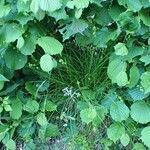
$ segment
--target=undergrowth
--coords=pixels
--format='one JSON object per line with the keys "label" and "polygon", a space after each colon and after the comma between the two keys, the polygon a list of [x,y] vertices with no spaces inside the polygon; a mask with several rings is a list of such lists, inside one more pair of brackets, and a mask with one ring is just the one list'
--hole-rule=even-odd
{"label": "undergrowth", "polygon": [[145,150],[150,148],[150,105],[149,101],[150,93],[150,31],[150,4],[149,0],[0,0],[0,104],[0,149],[13,150],[19,149],[28,150],[112,150],[110,149],[129,150]]}

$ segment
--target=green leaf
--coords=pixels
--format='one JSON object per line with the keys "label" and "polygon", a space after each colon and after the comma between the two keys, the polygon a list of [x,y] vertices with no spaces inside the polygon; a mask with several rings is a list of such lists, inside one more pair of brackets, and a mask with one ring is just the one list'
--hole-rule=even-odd
{"label": "green leaf", "polygon": [[38,113],[37,117],[37,121],[39,125],[44,126],[48,124],[47,118],[46,117],[44,113]]}
{"label": "green leaf", "polygon": [[46,111],[53,112],[51,111],[56,111],[57,109],[57,105],[55,104],[51,101],[46,101],[46,103],[45,107]]}
{"label": "green leaf", "polygon": [[142,4],[140,0],[133,0],[135,1],[131,0],[126,0],[126,3],[129,9],[135,12],[139,11],[142,7]]}
{"label": "green leaf", "polygon": [[150,148],[150,140],[149,142],[150,136],[150,126],[143,128],[142,132],[141,133],[141,139],[144,144],[148,147]]}
{"label": "green leaf", "polygon": [[53,12],[51,12],[47,15],[54,17],[56,20],[57,21],[61,19],[65,20],[66,18],[67,20],[68,16],[65,10],[66,9],[60,9]]}
{"label": "green leaf", "polygon": [[109,13],[107,8],[105,7],[99,7],[99,9],[97,9],[94,19],[95,19],[95,22],[103,26],[105,26],[112,22],[112,19]]}
{"label": "green leaf", "polygon": [[120,71],[116,77],[116,82],[118,85],[119,86],[124,86],[128,84],[128,80],[127,73],[125,71],[121,71],[121,73]]}
{"label": "green leaf", "polygon": [[4,81],[0,81],[0,89],[1,91],[4,87]]}
{"label": "green leaf", "polygon": [[14,98],[10,101],[12,101],[12,106],[11,104],[12,111],[10,111],[10,115],[12,119],[16,119],[17,120],[21,117],[22,113],[22,103],[20,99],[18,98]]}
{"label": "green leaf", "polygon": [[25,149],[23,150],[35,150],[37,147],[35,143],[34,144],[33,139],[31,139],[27,142],[26,142],[23,148]]}
{"label": "green leaf", "polygon": [[20,52],[25,55],[30,55],[35,51],[36,47],[36,37],[32,35],[29,35],[31,36],[27,36],[24,40],[24,43],[22,47],[19,48]]}
{"label": "green leaf", "polygon": [[60,134],[58,126],[53,124],[49,123],[47,126],[46,130],[45,135],[46,138],[55,137],[59,135],[60,135]]}
{"label": "green leaf", "polygon": [[131,116],[133,119],[134,120],[139,123],[144,124],[148,123],[149,121],[150,123],[150,104],[143,101],[139,101],[141,102],[134,102],[136,103],[132,104],[131,109]]}
{"label": "green leaf", "polygon": [[[125,62],[118,58],[111,60],[109,63],[107,71],[108,76],[112,81],[112,83],[118,83],[120,85],[126,85],[127,81],[127,77],[125,73],[127,65],[126,62]],[[121,81],[118,80],[122,79],[121,80]]]}
{"label": "green leaf", "polygon": [[129,116],[129,109],[128,108],[123,102],[119,101],[117,102],[115,102],[111,105],[110,110],[110,114],[113,120],[120,122],[127,119]]}
{"label": "green leaf", "polygon": [[5,144],[8,150],[16,150],[16,144],[14,140],[11,139]]}
{"label": "green leaf", "polygon": [[139,88],[141,87],[138,87],[128,90],[128,93],[133,100],[133,101],[137,101],[142,100],[148,97],[149,95],[150,94],[145,94],[143,90],[141,89]]}
{"label": "green leaf", "polygon": [[17,48],[20,49],[24,44],[24,38],[22,36],[18,38],[17,43]]}
{"label": "green leaf", "polygon": [[7,43],[13,42],[18,39],[19,39],[19,38],[24,32],[24,31],[20,25],[15,23],[10,23],[12,24],[6,24],[4,27],[4,29],[5,33],[4,31],[5,37],[5,39]]}
{"label": "green leaf", "polygon": [[4,5],[0,4],[0,11],[1,9],[0,14],[0,18],[4,17],[8,15],[11,9],[10,5]]}
{"label": "green leaf", "polygon": [[28,112],[33,114],[37,112],[39,110],[39,106],[38,102],[34,100],[28,99],[26,104],[24,105],[23,109]]}
{"label": "green leaf", "polygon": [[124,11],[124,7],[121,6],[117,4],[115,4],[111,6],[109,10],[109,13],[111,17],[114,21],[117,21],[118,19],[120,14]]}
{"label": "green leaf", "polygon": [[[7,104],[8,105],[4,105],[5,112],[6,111],[12,113],[11,110],[12,112],[12,107],[11,106]],[[10,115],[11,115],[11,114],[10,113]],[[17,113],[17,115],[18,115],[18,114]],[[15,120],[15,117],[14,118]]]}
{"label": "green leaf", "polygon": [[30,5],[30,10],[34,13],[36,14],[39,10],[39,0],[32,0],[31,4]]}
{"label": "green leaf", "polygon": [[134,60],[132,59],[143,54],[145,49],[141,47],[136,47],[138,46],[134,47],[131,47],[129,48],[128,55],[123,57],[126,58],[124,59],[130,62],[133,62]]}
{"label": "green leaf", "polygon": [[130,78],[128,87],[131,88],[135,87],[139,81],[140,78],[140,74],[139,69],[135,66],[137,65],[133,65],[130,70]]}
{"label": "green leaf", "polygon": [[119,15],[118,21],[121,27],[125,30],[130,33],[136,32],[140,27],[140,23],[139,18],[134,16],[133,14],[134,13],[130,11],[127,11],[123,12],[123,13]]}
{"label": "green leaf", "polygon": [[97,127],[103,122],[107,113],[107,109],[105,107],[101,106],[97,106],[95,107],[96,111],[96,117],[93,119],[92,124]]}
{"label": "green leaf", "polygon": [[63,36],[63,40],[65,41],[65,40],[70,38],[72,36],[78,33],[83,34],[83,32],[84,32],[87,27],[88,29],[88,25],[86,21],[81,19],[75,19],[69,24],[68,24],[63,28],[59,30]]}
{"label": "green leaf", "polygon": [[0,75],[0,82],[3,81],[10,81],[8,79],[1,74]]}
{"label": "green leaf", "polygon": [[39,6],[42,10],[52,12],[61,8],[62,5],[60,0],[40,0],[39,2]]}
{"label": "green leaf", "polygon": [[111,124],[110,126],[107,130],[107,134],[109,139],[113,141],[114,143],[121,138],[124,133],[125,135],[125,130],[124,126],[121,125],[123,124],[117,123],[113,123],[115,124]]}
{"label": "green leaf", "polygon": [[90,0],[81,0],[83,1],[79,0],[74,0],[74,4],[77,9],[80,9],[87,8],[89,4]]}
{"label": "green leaf", "polygon": [[27,57],[19,52],[18,50],[14,49],[10,49],[6,50],[6,51],[4,55],[5,62],[7,67],[11,69],[16,70],[23,68],[27,62]]}
{"label": "green leaf", "polygon": [[133,149],[134,150],[146,150],[146,149],[142,143],[135,143]]}
{"label": "green leaf", "polygon": [[145,63],[145,66],[149,64],[150,64],[150,55],[145,55],[147,56],[143,56],[140,58],[140,62],[141,61]]}
{"label": "green leaf", "polygon": [[109,42],[111,40],[115,40],[118,35],[118,31],[111,32],[108,30],[109,29],[105,27],[97,31],[95,35],[94,42],[93,44],[98,47],[102,48],[106,48],[107,46],[107,42]]}
{"label": "green leaf", "polygon": [[38,45],[42,47],[46,54],[47,53],[51,55],[60,54],[61,54],[61,53],[63,49],[63,45],[56,39],[52,37],[44,36],[40,38],[39,38],[37,42]]}
{"label": "green leaf", "polygon": [[150,26],[150,20],[149,13],[149,9],[146,9],[139,12],[139,14],[140,19],[141,19],[146,26]]}
{"label": "green leaf", "polygon": [[130,136],[129,138],[128,134],[123,134],[120,139],[120,141],[123,146],[127,146],[128,145],[130,141]]}
{"label": "green leaf", "polygon": [[40,65],[42,70],[46,72],[47,72],[51,71],[54,67],[54,63],[53,58],[48,54],[43,55],[40,59]]}
{"label": "green leaf", "polygon": [[145,93],[149,93],[150,91],[150,72],[148,71],[146,72],[144,72],[141,77],[141,84],[143,87],[145,91]]}
{"label": "green leaf", "polygon": [[93,121],[97,114],[96,109],[95,111],[95,107],[94,109],[91,105],[91,107],[81,110],[80,115],[82,122],[88,124]]}
{"label": "green leaf", "polygon": [[118,43],[118,44],[114,46],[116,56],[117,55],[123,56],[128,54],[128,50],[124,43]]}

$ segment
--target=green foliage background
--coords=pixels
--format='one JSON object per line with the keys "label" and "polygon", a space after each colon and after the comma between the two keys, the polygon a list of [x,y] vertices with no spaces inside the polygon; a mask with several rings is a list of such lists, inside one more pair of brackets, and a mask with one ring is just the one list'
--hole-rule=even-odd
{"label": "green foliage background", "polygon": [[[150,104],[149,100],[150,90],[150,8],[150,0],[1,0],[0,3],[0,134],[1,148],[5,148],[9,150],[15,150],[18,144],[25,150],[44,149],[61,149],[59,146],[69,150],[78,149],[126,149],[143,150],[150,147]],[[60,141],[58,145],[56,141]]]}

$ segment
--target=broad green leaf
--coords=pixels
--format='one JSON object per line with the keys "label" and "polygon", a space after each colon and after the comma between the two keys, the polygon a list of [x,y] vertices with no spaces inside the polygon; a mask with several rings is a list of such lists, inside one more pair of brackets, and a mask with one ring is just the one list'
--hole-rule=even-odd
{"label": "broad green leaf", "polygon": [[20,23],[22,27],[26,25],[28,22],[33,20],[34,18],[34,17],[28,14],[25,14],[21,13],[16,16],[16,20]]}
{"label": "broad green leaf", "polygon": [[137,88],[130,89],[129,88],[128,93],[133,100],[134,101],[142,100],[148,97],[149,95],[150,94],[145,94],[143,90],[141,89],[139,88],[141,87],[135,87]]}
{"label": "broad green leaf", "polygon": [[23,109],[28,112],[33,114],[37,112],[39,109],[39,105],[37,101],[30,99],[28,99],[26,104],[24,105]]}
{"label": "broad green leaf", "polygon": [[42,47],[46,54],[47,53],[51,55],[60,54],[61,54],[61,53],[63,49],[63,45],[56,39],[52,37],[44,36],[46,37],[42,36],[44,37],[39,38],[37,42],[38,45]]}
{"label": "broad green leaf", "polygon": [[56,111],[57,109],[57,105],[55,104],[51,101],[47,100],[46,103],[45,107],[46,111],[52,112],[50,111]]}
{"label": "broad green leaf", "polygon": [[[17,9],[19,13],[24,12],[29,12],[30,10],[30,1],[26,1],[26,3],[24,0],[20,0],[18,1],[17,2]],[[37,1],[38,1],[39,0],[37,0]]]}
{"label": "broad green leaf", "polygon": [[46,138],[55,137],[59,135],[60,135],[60,134],[58,126],[53,124],[49,123],[47,126],[46,130],[45,135]]}
{"label": "broad green leaf", "polygon": [[8,15],[11,9],[10,5],[4,5],[0,4],[0,11],[1,9],[0,14],[0,18],[4,17]]}
{"label": "broad green leaf", "polygon": [[128,50],[124,43],[118,43],[118,44],[114,46],[116,56],[117,55],[123,56],[128,54]]}
{"label": "broad green leaf", "polygon": [[62,9],[58,9],[60,10],[57,10],[53,12],[48,13],[48,15],[55,18],[56,20],[57,21],[61,19],[63,19],[64,20],[68,18],[68,16],[66,12],[66,10]]}
{"label": "broad green leaf", "polygon": [[97,23],[103,26],[105,26],[112,22],[112,19],[109,13],[107,8],[103,7],[99,7],[99,9],[97,9],[96,13],[94,18],[96,22]]}
{"label": "broad green leaf", "polygon": [[135,143],[133,149],[134,150],[146,150],[146,149],[142,143]]}
{"label": "broad green leaf", "polygon": [[116,82],[118,85],[119,86],[124,86],[128,84],[128,80],[127,73],[124,71],[118,72],[118,75],[116,77]]}
{"label": "broad green leaf", "polygon": [[40,59],[40,65],[42,70],[46,72],[47,72],[51,71],[54,67],[54,63],[53,58],[48,54],[43,55]]}
{"label": "broad green leaf", "polygon": [[25,88],[28,92],[34,96],[36,95],[37,88],[35,83],[34,85],[34,82],[30,81],[29,81],[25,83]]}
{"label": "broad green leaf", "polygon": [[77,9],[80,9],[87,8],[89,4],[90,0],[81,0],[83,1],[79,0],[74,0],[74,4]]}
{"label": "broad green leaf", "polygon": [[4,86],[4,81],[0,81],[0,90],[2,90]]}
{"label": "broad green leaf", "polygon": [[[146,9],[139,12],[139,14],[140,19],[141,19],[146,26],[150,26],[150,20],[149,13],[149,9]],[[149,3],[150,5],[150,2]]]}
{"label": "broad green leaf", "polygon": [[37,147],[35,143],[34,144],[33,139],[30,139],[30,140],[26,142],[23,148],[25,149],[23,150],[35,150]]}
{"label": "broad green leaf", "polygon": [[[107,71],[108,76],[112,81],[112,83],[116,83],[118,82],[119,84],[120,86],[123,82],[123,85],[125,85],[127,81],[126,78],[127,78],[125,74],[126,69],[127,65],[126,62],[125,62],[118,58],[111,60],[109,63]],[[124,76],[126,77],[122,79],[121,83],[119,83],[120,82],[117,77],[117,76],[121,79],[122,76]],[[119,76],[120,71],[121,73]]]}
{"label": "broad green leaf", "polygon": [[83,34],[83,32],[84,32],[87,27],[88,29],[88,25],[86,21],[82,19],[75,19],[69,24],[68,24],[63,28],[59,30],[63,36],[63,40],[66,41],[64,40],[71,38],[69,37],[73,36],[78,33]]}
{"label": "broad green leaf", "polygon": [[17,48],[20,49],[24,44],[24,38],[22,36],[18,38],[17,43]]}
{"label": "broad green leaf", "polygon": [[136,32],[140,27],[140,23],[139,18],[134,16],[133,14],[134,13],[130,11],[126,11],[122,13],[121,13],[118,19],[118,21],[121,27],[125,30],[130,33]]}
{"label": "broad green leaf", "polygon": [[10,139],[9,142],[8,140],[6,144],[5,144],[8,150],[16,150],[16,144],[14,140]]}
{"label": "broad green leaf", "polygon": [[124,6],[125,8],[127,6],[129,10],[131,10],[135,12],[139,11],[142,7],[142,5],[141,0],[133,0],[135,1],[131,0],[118,0],[118,2],[119,4]]}
{"label": "broad green leaf", "polygon": [[[11,113],[12,109],[12,107],[8,104],[6,105],[4,105],[4,107],[5,111],[10,112],[10,116],[12,112]],[[19,116],[21,114],[20,112]],[[20,111],[20,110],[19,109],[19,111]],[[17,115],[18,115],[18,114],[17,113]],[[13,118],[13,117],[12,116],[12,118]],[[15,120],[15,117],[14,118]]]}
{"label": "broad green leaf", "polygon": [[141,133],[141,139],[144,144],[148,147],[150,148],[150,140],[149,142],[150,136],[150,126],[143,128],[142,132]]}
{"label": "broad green leaf", "polygon": [[8,79],[1,74],[0,75],[0,82],[3,81],[10,81]]}
{"label": "broad green leaf", "polygon": [[98,47],[102,48],[106,48],[107,47],[107,43],[111,40],[115,40],[116,39],[118,35],[118,31],[109,32],[111,31],[107,30],[109,29],[105,27],[97,31],[95,35],[94,42],[93,44]]}
{"label": "broad green leaf", "polygon": [[133,65],[130,70],[130,78],[128,87],[131,88],[135,87],[139,81],[140,78],[140,74],[139,69],[135,66],[137,65]]}
{"label": "broad green leaf", "polygon": [[74,1],[68,1],[66,5],[68,8],[73,9],[75,4]]}
{"label": "broad green leaf", "polygon": [[94,126],[98,127],[104,120],[107,113],[107,109],[105,107],[101,106],[96,106],[95,108],[96,112],[96,116],[93,120],[92,122],[93,126]]}
{"label": "broad green leaf", "polygon": [[96,98],[96,92],[92,90],[88,89],[85,89],[81,90],[81,92],[82,98],[86,101],[95,100]]}
{"label": "broad green leaf", "polygon": [[12,103],[12,106],[11,104],[12,111],[10,111],[10,115],[12,119],[16,119],[17,120],[21,117],[22,113],[22,103],[20,99],[16,97],[16,98],[11,99]]}
{"label": "broad green leaf", "polygon": [[142,56],[140,59],[140,61],[144,62],[145,64],[145,66],[149,64],[150,64],[150,55],[144,55],[146,56]]}
{"label": "broad green leaf", "polygon": [[19,51],[15,49],[10,49],[9,47],[8,51],[7,49],[4,55],[5,62],[7,67],[11,69],[16,70],[23,68],[27,62],[27,57],[19,52]]}
{"label": "broad green leaf", "polygon": [[20,25],[15,23],[9,23],[11,24],[6,24],[4,27],[5,34],[4,32],[5,36],[5,39],[7,43],[13,42],[18,39],[19,39],[19,38],[24,32],[24,31]]}
{"label": "broad green leaf", "polygon": [[150,72],[148,71],[146,72],[144,72],[141,77],[141,84],[143,87],[145,91],[145,93],[149,93],[150,91]]}
{"label": "broad green leaf", "polygon": [[126,0],[126,3],[129,9],[135,12],[139,11],[142,7],[142,4],[140,0]]}
{"label": "broad green leaf", "polygon": [[120,101],[112,103],[111,107],[110,108],[110,114],[113,120],[120,122],[127,119],[129,116],[129,109],[128,108],[123,102]]}
{"label": "broad green leaf", "polygon": [[36,14],[39,10],[39,0],[32,0],[31,5],[30,3],[30,8],[32,12]]}
{"label": "broad green leaf", "polygon": [[83,10],[81,9],[77,9],[75,12],[75,18],[79,19],[81,17]]}
{"label": "broad green leaf", "polygon": [[36,47],[36,37],[31,35],[29,36],[27,36],[24,40],[24,45],[19,49],[22,54],[26,55],[30,55],[35,51]]}
{"label": "broad green leaf", "polygon": [[131,109],[131,116],[133,119],[135,121],[142,124],[146,124],[146,123],[150,122],[150,104],[143,101],[138,101],[140,102],[134,102],[136,103],[132,104]]}
{"label": "broad green leaf", "polygon": [[143,47],[139,47],[135,46],[137,47],[134,46],[132,47],[130,47],[128,53],[128,55],[123,57],[126,58],[124,59],[130,62],[133,62],[133,58],[134,58],[143,54],[145,49]]}
{"label": "broad green leaf", "polygon": [[84,109],[87,109],[89,106],[87,102],[82,101],[78,101],[77,104],[77,109],[81,110],[80,111]]}
{"label": "broad green leaf", "polygon": [[38,113],[37,117],[37,121],[39,125],[44,126],[48,124],[47,118],[46,117],[44,113]]}
{"label": "broad green leaf", "polygon": [[39,0],[39,6],[42,10],[52,12],[61,8],[62,5],[60,0]]}
{"label": "broad green leaf", "polygon": [[82,122],[88,124],[93,121],[97,114],[96,109],[95,108],[91,106],[91,107],[81,110],[80,115]]}
{"label": "broad green leaf", "polygon": [[117,21],[119,17],[120,14],[124,11],[124,7],[121,6],[117,4],[113,4],[115,5],[112,5],[108,11],[109,11],[109,14],[114,21]]}
{"label": "broad green leaf", "polygon": [[114,142],[115,144],[116,142],[116,141],[120,139],[122,136],[123,135],[125,134],[125,130],[124,125],[123,127],[121,123],[113,123],[115,124],[111,124],[109,128],[107,128],[107,132],[108,138]]}
{"label": "broad green leaf", "polygon": [[112,104],[113,103],[117,102],[118,100],[117,94],[111,89],[108,91],[108,93],[101,102],[101,103],[105,108],[110,109],[110,107]]}
{"label": "broad green leaf", "polygon": [[128,134],[123,134],[120,139],[120,141],[123,146],[127,146],[128,145],[130,141],[130,136],[129,138]]}

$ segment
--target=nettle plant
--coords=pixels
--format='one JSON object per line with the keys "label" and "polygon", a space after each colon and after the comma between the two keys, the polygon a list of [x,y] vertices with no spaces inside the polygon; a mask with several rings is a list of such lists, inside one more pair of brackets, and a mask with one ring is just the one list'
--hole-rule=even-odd
{"label": "nettle plant", "polygon": [[150,120],[150,105],[149,101],[150,85],[150,70],[149,66],[150,62],[150,27],[150,4],[149,0],[1,0],[0,3],[0,89],[1,102],[0,109],[1,114],[0,139],[7,149],[16,149],[15,140],[20,139],[25,142],[24,149],[35,149],[36,147],[34,140],[38,136],[42,140],[48,139],[60,135],[59,129],[55,124],[51,123],[51,118],[47,117],[53,112],[56,112],[57,106],[51,99],[49,95],[49,90],[50,86],[48,81],[51,77],[53,71],[59,64],[59,59],[63,51],[63,45],[68,42],[74,43],[80,47],[85,47],[91,45],[104,53],[109,51],[110,55],[107,73],[112,82],[112,88],[107,93],[104,99],[98,100],[92,90],[81,90],[82,100],[77,103],[77,108],[80,113],[80,117],[83,123],[87,124],[91,124],[95,127],[98,127],[110,117],[111,123],[107,130],[107,134],[102,144],[107,148],[113,144],[120,141],[123,146],[134,145],[134,149],[145,149],[144,145],[150,148],[150,128],[149,124]]}

